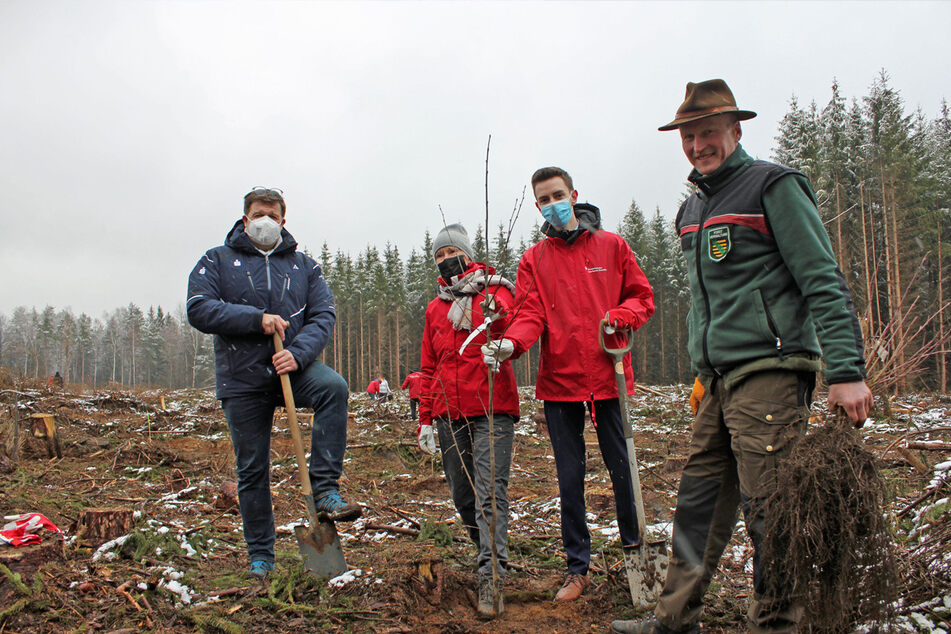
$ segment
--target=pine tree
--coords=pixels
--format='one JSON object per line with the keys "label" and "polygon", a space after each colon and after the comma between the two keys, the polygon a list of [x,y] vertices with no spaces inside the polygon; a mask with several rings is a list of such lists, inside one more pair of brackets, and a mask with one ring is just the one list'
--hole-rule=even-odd
{"label": "pine tree", "polygon": [[799,107],[797,97],[791,96],[789,109],[780,124],[773,156],[775,161],[802,171],[810,180],[814,180],[819,168],[819,146],[818,142],[819,132],[818,116],[816,102],[812,102],[806,111]]}
{"label": "pine tree", "polygon": [[62,375],[65,382],[70,381],[70,371],[71,355],[74,351],[74,341],[76,326],[75,319],[69,309],[64,309],[58,316],[57,343],[62,356]]}
{"label": "pine tree", "polygon": [[486,245],[484,226],[480,223],[477,226],[474,234],[470,234],[470,241],[473,251],[475,261],[480,262],[488,262],[489,254]]}
{"label": "pine tree", "polygon": [[34,376],[38,377],[52,374],[49,369],[56,347],[56,328],[57,322],[55,309],[48,304],[39,316],[36,331],[37,356]]}
{"label": "pine tree", "polygon": [[851,265],[848,246],[846,238],[850,229],[855,227],[855,223],[847,220],[858,216],[854,214],[843,220],[845,205],[848,195],[848,176],[851,159],[847,146],[846,123],[847,115],[844,98],[840,95],[838,82],[834,80],[832,86],[832,97],[822,112],[820,125],[819,172],[815,185],[817,197],[826,202],[820,205],[820,214],[826,223],[831,223],[831,232],[840,268],[849,280]]}
{"label": "pine tree", "polygon": [[647,244],[647,224],[643,212],[634,200],[632,200],[630,207],[623,217],[618,228],[618,234],[625,239],[637,258],[643,258],[647,256],[648,247]]}
{"label": "pine tree", "polygon": [[[628,244],[634,253],[643,270],[644,262],[648,256],[649,249],[647,224],[643,213],[636,201],[632,199],[631,205],[623,217],[618,228],[618,233]],[[646,377],[648,373],[648,336],[643,328],[635,336],[635,345],[632,351],[632,364],[637,375]]]}
{"label": "pine tree", "polygon": [[510,234],[506,231],[504,224],[500,223],[498,226],[498,232],[495,237],[492,251],[493,261],[488,263],[494,266],[498,274],[508,277],[513,275],[517,267],[517,261],[516,256],[508,243],[511,238]]}
{"label": "pine tree", "polygon": [[387,360],[388,364],[385,372],[390,381],[395,381],[396,377],[400,376],[404,367],[404,360],[408,352],[403,341],[402,331],[406,326],[403,313],[407,295],[406,286],[406,272],[399,254],[398,248],[387,242],[384,254],[384,269],[386,281],[385,294],[385,309],[387,313],[387,319],[385,336],[387,341],[386,347],[389,352]]}
{"label": "pine tree", "polygon": [[137,368],[137,362],[141,352],[140,348],[141,342],[142,332],[145,322],[145,317],[141,310],[134,303],[130,303],[127,307],[122,322],[124,339],[127,347],[128,355],[128,385],[135,385],[138,379]]}
{"label": "pine tree", "polygon": [[77,321],[77,336],[76,340],[77,352],[79,356],[79,382],[85,385],[86,381],[86,358],[92,351],[93,338],[91,317],[85,313],[81,313]]}

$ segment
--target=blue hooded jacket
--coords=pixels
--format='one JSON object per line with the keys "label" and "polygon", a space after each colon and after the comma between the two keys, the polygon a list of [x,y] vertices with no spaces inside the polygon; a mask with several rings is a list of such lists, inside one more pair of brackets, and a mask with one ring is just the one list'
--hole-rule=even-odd
{"label": "blue hooded jacket", "polygon": [[297,243],[288,231],[281,229],[282,242],[269,256],[262,255],[245,233],[242,220],[238,220],[227,236],[225,245],[209,249],[190,273],[186,306],[189,323],[200,331],[214,335],[217,395],[218,399],[258,392],[267,392],[279,389],[279,379],[271,362],[274,352],[272,336],[263,334],[262,319],[264,313],[278,314],[291,324],[285,331],[284,346],[292,353],[301,371],[314,361],[330,339],[336,318],[333,296],[319,266],[311,257],[296,251]]}

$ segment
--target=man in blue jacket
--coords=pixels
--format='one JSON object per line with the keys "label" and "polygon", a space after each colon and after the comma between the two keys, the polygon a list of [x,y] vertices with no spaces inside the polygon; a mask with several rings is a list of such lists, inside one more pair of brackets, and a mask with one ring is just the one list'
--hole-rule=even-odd
{"label": "man in blue jacket", "polygon": [[[309,470],[317,511],[336,521],[354,520],[361,515],[361,506],[341,500],[338,484],[346,442],[348,388],[346,380],[316,358],[330,339],[335,322],[334,299],[318,265],[311,257],[296,251],[297,241],[284,229],[286,206],[280,189],[255,188],[244,197],[244,216],[234,224],[223,245],[208,250],[190,273],[186,306],[189,322],[198,330],[215,335],[216,389],[230,428],[238,476],[238,496],[250,562],[250,575],[264,579],[273,568],[275,533],[270,488],[270,435],[274,409],[281,395],[279,375],[289,374],[296,403],[315,409]],[[272,334],[279,333],[286,348],[275,355]]]}

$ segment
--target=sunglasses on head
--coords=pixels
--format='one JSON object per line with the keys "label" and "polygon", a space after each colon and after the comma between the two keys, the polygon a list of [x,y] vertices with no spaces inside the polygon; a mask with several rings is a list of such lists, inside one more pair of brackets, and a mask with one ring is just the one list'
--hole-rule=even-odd
{"label": "sunglasses on head", "polygon": [[244,197],[247,198],[251,196],[267,198],[282,198],[284,193],[282,189],[276,188],[269,188],[261,186],[256,186]]}

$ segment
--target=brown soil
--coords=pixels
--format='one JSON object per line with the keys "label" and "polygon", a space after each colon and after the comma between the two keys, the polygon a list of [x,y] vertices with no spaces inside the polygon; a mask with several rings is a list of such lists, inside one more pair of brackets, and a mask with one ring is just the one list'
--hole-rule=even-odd
{"label": "brown soil", "polygon": [[[354,580],[335,588],[301,574],[297,545],[290,526],[306,515],[299,497],[294,452],[283,415],[276,416],[272,447],[278,566],[267,585],[244,578],[247,562],[238,515],[224,484],[235,480],[232,450],[224,419],[211,394],[204,392],[164,392],[167,411],[159,409],[159,391],[49,392],[41,385],[8,385],[0,393],[0,514],[41,512],[67,532],[65,559],[52,560],[16,582],[0,570],[0,632],[142,631],[303,632],[605,632],[613,618],[638,616],[631,606],[617,537],[593,531],[592,585],[580,601],[564,605],[551,601],[563,580],[564,564],[556,506],[557,488],[550,444],[530,417],[538,403],[526,398],[516,438],[510,493],[514,518],[510,525],[511,570],[505,585],[505,614],[487,623],[475,616],[474,548],[463,536],[438,462],[415,450],[415,425],[402,401],[372,408],[361,395],[352,397],[347,457],[341,483],[343,495],[366,505],[362,520],[338,525]],[[642,394],[631,402],[649,523],[671,520],[678,478],[690,433],[685,388],[660,388],[666,396]],[[745,534],[738,530],[709,591],[703,621],[708,631],[745,632],[743,618],[751,584]],[[124,544],[96,557],[96,545],[74,538],[80,511],[93,507],[135,509],[135,534]],[[588,522],[604,528],[614,519],[613,496],[592,430],[588,435]],[[918,497],[931,478],[893,451],[886,458],[899,509]],[[49,459],[44,439],[29,436],[28,414],[55,413],[63,457]],[[12,407],[20,420],[21,452],[12,456]],[[368,523],[421,530],[421,537],[366,528]],[[881,449],[897,436],[883,432],[867,439]],[[188,603],[174,591],[178,582],[192,592]]]}

